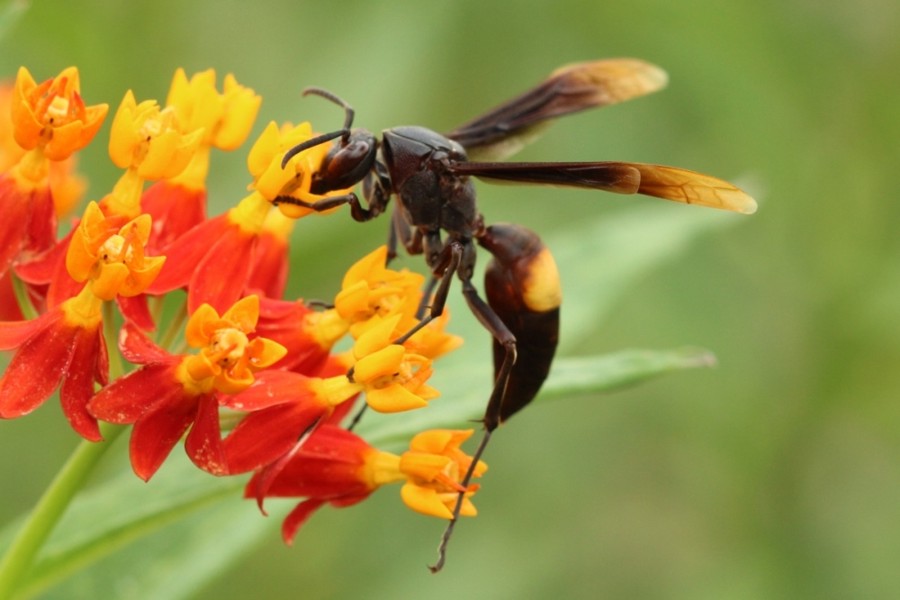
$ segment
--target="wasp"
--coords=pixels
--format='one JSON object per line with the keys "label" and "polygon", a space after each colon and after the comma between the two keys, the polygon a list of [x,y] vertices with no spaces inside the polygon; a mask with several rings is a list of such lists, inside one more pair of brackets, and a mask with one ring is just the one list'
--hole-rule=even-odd
{"label": "wasp", "polygon": [[[310,203],[285,195],[275,200],[321,211],[348,204],[352,219],[364,223],[384,213],[392,197],[396,198],[388,244],[388,259],[395,257],[400,243],[410,255],[422,255],[433,276],[429,289],[430,305],[421,307],[419,324],[397,341],[402,342],[443,312],[453,276],[459,279],[467,305],[493,337],[495,383],[482,420],[485,432],[472,460],[473,469],[498,426],[531,402],[547,377],[557,346],[561,295],[559,277],[553,258],[536,233],[516,224],[486,225],[477,207],[473,178],[515,183],[595,189],[622,194],[637,194],[745,213],[755,212],[756,204],[751,197],[727,181],[677,167],[629,162],[501,162],[534,138],[543,127],[559,117],[591,108],[614,104],[654,92],[665,86],[668,78],[661,68],[640,60],[625,58],[576,63],[556,70],[538,85],[444,135],[422,126],[399,126],[382,131],[380,138],[363,128],[353,128],[354,109],[340,97],[320,88],[308,88],[302,93],[319,96],[343,108],[346,117],[341,129],[312,138],[288,150],[283,159],[283,167],[294,155],[321,144],[332,143],[319,169],[311,175],[310,192],[320,195],[362,184],[363,203],[354,191]],[[478,244],[493,256],[485,275],[485,301],[472,281]],[[462,492],[452,518],[441,540],[434,573],[441,568],[462,501]],[[471,477],[471,468],[461,483],[465,489]]]}

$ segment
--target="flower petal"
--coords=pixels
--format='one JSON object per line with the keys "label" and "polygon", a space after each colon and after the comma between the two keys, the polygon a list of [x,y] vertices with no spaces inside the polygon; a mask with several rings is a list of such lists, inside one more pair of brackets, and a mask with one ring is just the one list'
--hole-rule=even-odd
{"label": "flower petal", "polygon": [[291,450],[304,433],[330,414],[330,409],[315,402],[302,402],[298,403],[283,404],[248,414],[223,441],[229,473],[240,473],[254,470],[277,460]]}
{"label": "flower petal", "polygon": [[26,340],[19,348],[0,380],[0,418],[16,418],[32,412],[48,398],[58,386],[69,366],[74,348],[75,330],[65,324],[62,311],[54,311],[41,317],[36,333]]}
{"label": "flower petal", "polygon": [[148,293],[155,294],[161,294],[187,286],[198,264],[211,248],[224,234],[225,230],[233,226],[223,214],[201,223],[184,234],[164,250],[167,260],[160,274],[148,288]]}
{"label": "flower petal", "polygon": [[119,331],[118,342],[118,347],[124,358],[128,361],[135,364],[148,364],[152,362],[174,362],[178,359],[162,348],[156,345],[141,329],[138,324],[127,321]]}
{"label": "flower petal", "polygon": [[[446,505],[440,495],[435,489],[419,486],[411,482],[403,485],[401,489],[401,498],[406,505],[413,510],[422,514],[447,519],[452,519],[452,512]],[[456,498],[455,493],[452,497]]]}
{"label": "flower petal", "polygon": [[301,526],[312,516],[312,514],[327,502],[317,499],[308,499],[298,504],[288,515],[283,522],[282,527],[282,536],[283,540],[286,545],[292,545],[294,539]]}
{"label": "flower petal", "polygon": [[89,413],[87,407],[89,401],[94,394],[94,379],[106,380],[107,374],[97,367],[99,363],[106,364],[106,349],[99,328],[93,330],[87,329],[79,329],[76,336],[72,356],[60,393],[62,408],[73,429],[88,441],[100,441],[102,437],[99,430],[96,418]]}
{"label": "flower petal", "polygon": [[221,436],[219,417],[219,403],[213,395],[200,396],[197,414],[192,428],[185,441],[185,449],[192,462],[204,471],[217,475],[227,475],[228,471]]}
{"label": "flower petal", "polygon": [[209,250],[203,258],[192,266],[193,272],[189,285],[188,306],[190,313],[204,302],[212,305],[220,314],[234,304],[242,294],[248,280],[254,247],[257,237],[246,233],[237,228],[229,228]]}
{"label": "flower petal", "polygon": [[135,423],[145,414],[160,405],[168,403],[177,403],[179,398],[188,396],[181,384],[175,377],[176,362],[149,364],[120,378],[98,392],[88,403],[88,411],[98,419],[111,423],[122,424]]}
{"label": "flower petal", "polygon": [[427,406],[427,401],[398,384],[392,384],[383,388],[374,388],[366,390],[366,402],[368,406],[377,411],[383,413],[393,413],[411,410]]}
{"label": "flower petal", "polygon": [[157,404],[154,409],[142,416],[134,425],[130,441],[130,454],[133,471],[143,480],[148,481],[158,469],[196,417],[200,398],[196,397],[187,398],[178,395]]}

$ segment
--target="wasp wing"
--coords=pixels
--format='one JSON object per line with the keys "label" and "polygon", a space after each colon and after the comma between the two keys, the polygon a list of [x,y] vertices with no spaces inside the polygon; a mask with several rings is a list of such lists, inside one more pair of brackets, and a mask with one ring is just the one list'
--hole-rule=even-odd
{"label": "wasp wing", "polygon": [[510,156],[532,140],[550,120],[586,109],[614,104],[659,90],[667,84],[667,74],[657,66],[637,59],[619,58],[578,63],[559,68],[540,84],[533,88],[450,132],[446,136],[459,142],[473,158],[481,160],[498,160]]}
{"label": "wasp wing", "polygon": [[669,166],[624,162],[497,162],[461,162],[452,164],[451,169],[454,173],[503,182],[548,185],[601,190],[624,194],[642,194],[684,203],[723,209],[748,214],[755,212],[757,203],[747,194],[729,182],[707,175],[684,169]]}

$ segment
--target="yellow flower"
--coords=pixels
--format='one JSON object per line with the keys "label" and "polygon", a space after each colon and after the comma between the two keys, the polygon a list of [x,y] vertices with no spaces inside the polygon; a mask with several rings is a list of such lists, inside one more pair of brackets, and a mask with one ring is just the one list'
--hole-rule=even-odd
{"label": "yellow flower", "polygon": [[79,72],[75,67],[66,68],[56,77],[38,85],[25,67],[21,67],[18,72],[13,95],[12,108],[13,130],[16,141],[25,150],[40,148],[46,158],[52,161],[64,160],[73,153],[87,145],[98,131],[108,111],[108,104],[86,106],[80,94]]}
{"label": "yellow flower", "polygon": [[364,387],[366,394],[366,402],[373,409],[380,412],[399,412],[427,406],[427,401],[437,397],[439,393],[425,383],[433,372],[430,358],[409,352],[404,346],[392,343],[400,314],[371,326],[354,344],[352,353],[356,361],[352,370],[352,380]]}
{"label": "yellow flower", "polygon": [[[474,516],[478,513],[470,499],[480,486],[471,484],[466,488],[462,487],[461,482],[471,465],[472,459],[460,449],[461,444],[473,434],[473,430],[430,430],[416,435],[411,441],[409,450],[400,456],[399,470],[406,475],[407,481],[401,489],[401,497],[408,507],[420,513],[441,518],[451,519],[460,493],[465,492],[460,512],[461,516]],[[487,465],[480,460],[473,471],[473,477],[480,477],[487,469]]]}
{"label": "yellow flower", "polygon": [[187,166],[202,140],[203,130],[187,130],[179,121],[174,108],[161,109],[156,101],[150,99],[137,104],[133,94],[129,89],[115,115],[110,134],[109,153],[114,165],[124,169],[135,169],[140,178],[146,180],[168,179],[177,175]]}
{"label": "yellow flower", "polygon": [[259,109],[262,98],[251,89],[240,85],[231,73],[225,76],[223,92],[219,93],[215,88],[216,78],[215,70],[211,69],[195,74],[189,79],[183,69],[179,68],[175,73],[167,99],[167,106],[173,107],[186,131],[204,130],[202,145],[215,147],[226,151],[235,149],[245,141],[251,130]]}
{"label": "yellow flower", "polygon": [[[313,175],[319,168],[330,147],[330,144],[319,144],[293,157],[283,168],[281,162],[286,152],[293,147],[314,137],[312,127],[307,121],[295,126],[288,125],[279,128],[275,122],[270,122],[252,148],[248,156],[248,167],[255,180],[253,188],[270,202],[279,196],[291,196],[306,202],[313,203],[328,196],[342,195],[348,193],[350,189],[333,191],[326,195],[311,194],[310,188]],[[308,208],[284,203],[280,203],[278,207],[284,215],[294,219],[315,212]]]}

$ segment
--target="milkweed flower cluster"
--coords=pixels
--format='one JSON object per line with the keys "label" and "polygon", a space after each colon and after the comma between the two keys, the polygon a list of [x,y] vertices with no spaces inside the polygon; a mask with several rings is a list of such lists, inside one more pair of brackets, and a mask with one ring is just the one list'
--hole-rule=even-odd
{"label": "milkweed flower cluster", "polygon": [[[179,443],[196,466],[215,476],[251,475],[245,493],[262,507],[266,497],[292,497],[301,501],[284,523],[283,535],[289,543],[310,514],[325,504],[341,507],[361,502],[382,485],[399,483],[403,502],[418,513],[449,519],[462,493],[461,515],[475,515],[471,497],[478,484],[460,485],[470,467],[477,478],[486,468],[459,449],[472,431],[434,430],[418,433],[400,455],[378,449],[342,425],[356,404],[386,414],[422,409],[439,395],[428,383],[436,359],[459,346],[462,340],[446,332],[447,314],[407,337],[416,324],[425,280],[420,274],[388,268],[386,247],[377,248],[350,267],[331,304],[284,298],[290,235],[296,220],[314,211],[272,200],[288,194],[310,204],[324,198],[310,192],[310,180],[326,154],[326,145],[314,146],[281,165],[285,151],[317,135],[309,124],[268,124],[247,153],[249,190],[222,215],[206,216],[211,149],[233,151],[247,141],[262,99],[228,75],[220,92],[212,69],[192,76],[177,70],[165,103],[138,99],[128,90],[111,119],[108,156],[122,174],[106,195],[88,203],[67,232],[58,231],[57,218],[75,207],[86,186],[75,165],[77,152],[95,139],[109,112],[107,104],[89,105],[82,99],[78,69],[71,67],[39,85],[23,66],[13,84],[0,88],[0,281],[0,348],[12,355],[0,382],[0,418],[21,418],[42,406],[58,390],[63,412],[77,435],[94,443],[103,441],[100,421],[130,427],[130,461],[136,476],[149,481]],[[345,352],[334,349],[346,337]]]}

